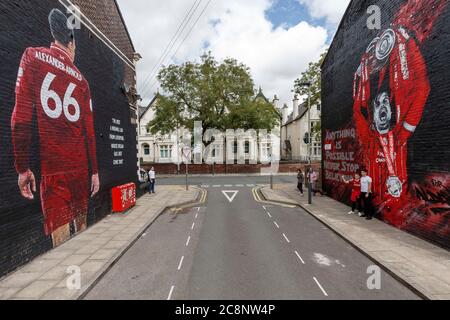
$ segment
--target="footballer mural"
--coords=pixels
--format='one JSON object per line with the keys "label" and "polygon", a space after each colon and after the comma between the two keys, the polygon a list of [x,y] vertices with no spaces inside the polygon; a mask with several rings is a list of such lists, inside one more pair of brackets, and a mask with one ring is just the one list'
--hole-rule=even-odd
{"label": "footballer mural", "polygon": [[[97,33],[84,26],[87,20],[77,25],[72,20],[71,12],[58,0],[41,0],[37,6],[35,0],[12,0],[0,2],[0,30],[0,53],[2,60],[0,66],[0,159],[0,277],[14,270],[28,261],[63,243],[111,213],[112,205],[111,191],[114,187],[137,182],[136,126],[134,110],[130,107],[135,99],[127,88],[133,87],[135,74],[132,63],[119,54]],[[121,54],[129,59],[133,57],[134,49],[119,13],[113,10],[115,2],[111,0],[109,4],[101,3],[112,10],[108,15],[108,21],[118,26],[113,35],[120,42]],[[90,13],[92,24],[105,29],[101,19],[87,11],[86,18]]]}
{"label": "footballer mural", "polygon": [[[326,187],[335,198],[342,200],[346,198],[349,191],[339,180],[339,174],[350,174],[365,168],[373,179],[374,204],[380,217],[397,227],[414,232],[448,246],[450,233],[449,227],[450,209],[450,179],[449,168],[444,167],[437,172],[430,172],[430,166],[416,169],[420,160],[412,151],[418,150],[414,145],[431,138],[422,132],[415,136],[425,121],[436,121],[430,95],[435,89],[434,100],[440,90],[449,91],[432,78],[429,66],[437,59],[449,59],[444,55],[438,53],[450,48],[450,43],[440,43],[432,54],[429,47],[436,44],[435,40],[446,20],[448,26],[448,0],[409,0],[405,1],[394,1],[389,13],[385,12],[391,19],[384,21],[385,27],[374,36],[369,34],[361,58],[353,62],[356,67],[352,72],[352,83],[348,83],[352,88],[352,98],[345,100],[351,108],[351,122],[339,128],[334,127],[331,120],[325,121],[325,152],[324,156],[325,182]],[[324,82],[328,78],[326,65],[324,65]],[[432,83],[440,85],[433,89]],[[324,113],[333,112],[324,108]],[[363,11],[362,20],[366,17]],[[427,61],[430,57],[435,60]],[[328,90],[324,90],[325,97]]]}
{"label": "footballer mural", "polygon": [[[40,148],[41,179],[40,186],[40,197],[44,222],[45,234],[52,237],[53,245],[57,246],[70,238],[71,234],[82,231],[87,227],[87,218],[89,197],[95,196],[99,190],[99,182],[93,114],[93,107],[88,82],[74,64],[76,51],[75,30],[69,27],[67,15],[57,9],[53,9],[48,16],[49,26],[54,42],[48,47],[26,48],[20,64],[16,86],[16,100],[11,122],[15,164],[18,175],[18,190],[25,199],[32,200],[37,190],[35,173],[30,169],[30,151],[33,123],[33,114],[36,114]],[[89,177],[91,182],[89,187],[87,182]]]}

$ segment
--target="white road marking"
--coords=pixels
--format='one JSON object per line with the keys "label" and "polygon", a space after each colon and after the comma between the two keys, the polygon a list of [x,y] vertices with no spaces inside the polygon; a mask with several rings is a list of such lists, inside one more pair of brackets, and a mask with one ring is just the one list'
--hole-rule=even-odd
{"label": "white road marking", "polygon": [[171,300],[172,295],[175,288],[175,286],[172,286],[170,290],[169,296],[168,296],[167,300]]}
{"label": "white road marking", "polygon": [[201,185],[202,188],[208,188],[211,186],[207,185]]}
{"label": "white road marking", "polygon": [[233,185],[227,184],[228,185],[224,185],[224,187],[233,187]]}
{"label": "white road marking", "polygon": [[197,211],[199,212],[201,208],[199,207]]}
{"label": "white road marking", "polygon": [[196,220],[198,217],[198,212],[195,217]]}
{"label": "white road marking", "polygon": [[280,227],[276,221],[274,221],[275,226],[279,229],[280,229]]}
{"label": "white road marking", "polygon": [[264,205],[263,208],[264,210],[268,210],[267,209]]}
{"label": "white road marking", "polygon": [[[230,203],[232,203],[236,197],[239,192],[240,191],[222,191],[223,195],[227,198]],[[231,193],[231,197],[230,195]]]}
{"label": "white road marking", "polygon": [[314,278],[313,278],[316,283],[319,287],[323,293],[324,295],[328,297],[328,294],[327,293],[319,282],[316,278],[315,276]]}
{"label": "white road marking", "polygon": [[192,225],[191,230],[194,230],[195,226],[195,221]]}
{"label": "white road marking", "polygon": [[303,264],[305,264],[305,262],[297,251],[295,251],[295,253],[299,259],[302,263]]}
{"label": "white road marking", "polygon": [[253,184],[247,184],[247,187],[255,187],[255,185]]}
{"label": "white road marking", "polygon": [[179,264],[178,269],[179,270],[181,270],[184,259],[184,256],[182,256],[182,257]]}
{"label": "white road marking", "polygon": [[284,233],[283,232],[283,236],[288,243],[290,243],[290,241]]}
{"label": "white road marking", "polygon": [[220,185],[213,185],[213,188],[220,188],[222,186]]}
{"label": "white road marking", "polygon": [[267,213],[270,219],[271,217],[272,219],[272,214],[271,216],[270,212],[267,211]]}
{"label": "white road marking", "polygon": [[186,243],[186,247],[189,246],[189,245],[191,238],[190,236],[189,236]]}
{"label": "white road marking", "polygon": [[244,185],[240,184],[238,184],[234,186],[238,187],[244,187]]}

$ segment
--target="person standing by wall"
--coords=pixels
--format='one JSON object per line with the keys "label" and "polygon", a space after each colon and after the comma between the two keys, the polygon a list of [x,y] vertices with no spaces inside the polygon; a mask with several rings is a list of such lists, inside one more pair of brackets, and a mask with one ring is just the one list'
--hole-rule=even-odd
{"label": "person standing by wall", "polygon": [[301,169],[298,169],[297,173],[297,177],[298,183],[297,187],[303,197],[304,193],[303,186],[305,181],[305,177]]}
{"label": "person standing by wall", "polygon": [[348,213],[349,215],[354,214],[355,214],[357,209],[360,216],[362,215],[362,208],[361,201],[362,203],[361,194],[361,178],[360,176],[357,172],[352,180],[346,180],[345,176],[342,176],[342,179],[345,184],[349,184],[350,185],[352,189],[351,198],[352,205],[352,209],[353,210]]}
{"label": "person standing by wall", "polygon": [[154,167],[153,166],[149,172],[149,193],[151,194],[155,194],[156,175]]}
{"label": "person standing by wall", "polygon": [[372,178],[368,175],[367,169],[363,169],[361,172],[362,176],[361,181],[361,199],[363,200],[364,206],[364,215],[361,215],[361,217],[365,217],[368,221],[373,219],[373,214],[372,195],[373,197],[372,190],[372,186],[373,182]]}

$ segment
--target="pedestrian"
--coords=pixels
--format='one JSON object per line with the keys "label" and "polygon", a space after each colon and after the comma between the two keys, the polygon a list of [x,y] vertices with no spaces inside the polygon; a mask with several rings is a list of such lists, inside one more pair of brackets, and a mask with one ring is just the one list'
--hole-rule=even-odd
{"label": "pedestrian", "polygon": [[361,217],[362,213],[362,207],[361,202],[362,204],[361,193],[361,177],[357,172],[352,180],[346,180],[345,176],[342,176],[342,179],[345,184],[349,184],[350,185],[352,189],[351,198],[352,206],[352,210],[347,214],[351,215],[356,213],[356,210],[358,210],[358,213]]}
{"label": "pedestrian", "polygon": [[322,197],[323,195],[322,191],[318,190],[318,186],[319,174],[316,169],[310,168],[308,176],[309,180],[311,184],[311,191],[315,197],[318,192]]}
{"label": "pedestrian", "polygon": [[363,214],[359,216],[364,217],[368,220],[372,220],[374,212],[372,202],[372,196],[373,198],[372,190],[372,186],[373,182],[372,178],[368,175],[367,169],[363,169],[361,172],[362,177],[361,180],[361,196],[360,196],[364,204],[364,214]]}
{"label": "pedestrian", "polygon": [[297,179],[298,183],[297,187],[303,197],[304,194],[303,185],[304,185],[305,177],[301,169],[298,169],[297,174]]}
{"label": "pedestrian", "polygon": [[154,167],[153,166],[149,172],[149,193],[151,194],[155,194],[155,187],[156,179],[156,175]]}

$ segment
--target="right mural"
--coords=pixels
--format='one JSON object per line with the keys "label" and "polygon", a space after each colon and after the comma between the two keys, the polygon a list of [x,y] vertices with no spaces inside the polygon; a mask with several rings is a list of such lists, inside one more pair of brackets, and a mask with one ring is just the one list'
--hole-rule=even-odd
{"label": "right mural", "polygon": [[373,180],[373,203],[379,217],[386,222],[446,247],[450,248],[450,144],[449,140],[450,120],[450,0],[404,0],[376,1],[354,0],[350,5],[339,28],[322,68],[323,137],[324,145],[323,181],[325,191],[334,198],[343,202],[349,202],[351,190],[342,181],[343,176],[347,177],[366,169]]}

